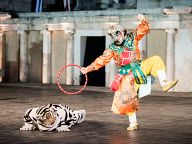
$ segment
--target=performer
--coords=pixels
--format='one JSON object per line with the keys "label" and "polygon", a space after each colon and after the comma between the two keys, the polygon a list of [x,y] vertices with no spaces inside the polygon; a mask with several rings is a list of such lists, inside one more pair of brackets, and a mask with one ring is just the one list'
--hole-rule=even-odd
{"label": "performer", "polygon": [[122,26],[118,24],[110,27],[108,33],[111,37],[113,41],[109,46],[104,52],[103,55],[100,56],[92,63],[89,66],[81,68],[81,72],[85,74],[92,71],[97,70],[105,65],[113,58],[118,67],[118,73],[115,77],[112,83],[111,88],[115,93],[113,102],[111,110],[116,114],[121,114],[129,116],[129,126],[126,130],[136,130],[138,127],[136,116],[136,112],[138,109],[138,92],[140,84],[147,83],[146,75],[151,75],[159,78],[160,84],[162,87],[163,91],[167,91],[177,84],[178,80],[170,81],[167,80],[165,69],[166,70],[165,64],[159,56],[153,56],[142,61],[140,59],[140,52],[138,47],[138,43],[141,38],[148,33],[149,29],[149,24],[146,18],[142,14],[138,14],[137,19],[141,22],[136,29],[129,34]]}

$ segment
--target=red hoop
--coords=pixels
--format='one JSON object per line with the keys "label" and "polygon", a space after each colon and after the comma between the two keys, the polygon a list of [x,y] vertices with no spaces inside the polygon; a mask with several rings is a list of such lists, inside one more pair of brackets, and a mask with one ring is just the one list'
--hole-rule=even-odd
{"label": "red hoop", "polygon": [[59,82],[59,77],[60,79],[61,74],[66,68],[70,66],[74,66],[80,69],[81,69],[81,67],[75,64],[70,64],[68,65],[63,67],[57,74],[57,82],[58,86],[63,93],[71,95],[76,94],[78,94],[82,92],[86,86],[87,85],[88,77],[87,79],[87,74],[84,74],[86,79],[86,80],[83,87],[78,91],[76,92],[68,92],[63,89]]}

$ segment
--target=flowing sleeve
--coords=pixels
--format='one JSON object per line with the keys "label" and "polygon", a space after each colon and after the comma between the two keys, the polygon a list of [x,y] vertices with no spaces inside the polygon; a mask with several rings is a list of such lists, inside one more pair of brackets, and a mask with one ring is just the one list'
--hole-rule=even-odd
{"label": "flowing sleeve", "polygon": [[103,53],[102,55],[95,59],[95,61],[91,63],[92,64],[87,67],[88,69],[88,67],[92,69],[88,71],[90,71],[97,70],[102,67],[106,65],[108,62],[109,64],[109,62],[113,56],[113,51],[111,51],[108,47]]}
{"label": "flowing sleeve", "polygon": [[148,33],[149,29],[149,24],[147,20],[145,19],[147,18],[143,19],[135,31],[137,38],[138,41],[141,40],[142,37]]}

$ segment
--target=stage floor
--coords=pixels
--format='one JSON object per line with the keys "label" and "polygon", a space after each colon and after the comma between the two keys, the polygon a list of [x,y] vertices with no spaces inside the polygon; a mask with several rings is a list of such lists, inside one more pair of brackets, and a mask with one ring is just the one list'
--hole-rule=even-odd
{"label": "stage floor", "polygon": [[[35,144],[53,144],[51,143],[60,144],[117,144],[122,144],[126,143],[131,144],[187,144],[192,143],[192,93],[176,93],[154,92],[150,95],[141,99],[140,100],[140,109],[137,114],[137,117],[139,125],[139,129],[136,131],[127,131],[128,123],[128,116],[113,115],[111,111],[111,105],[113,98],[113,92],[110,92],[109,88],[97,87],[87,87],[81,94],[75,95],[65,95],[58,89],[57,85],[27,84],[23,83],[13,84],[0,83],[0,142],[2,144]],[[49,132],[41,132],[37,130],[33,131],[20,131],[19,129],[23,124],[23,115],[28,108],[41,106],[50,103],[62,103],[70,106],[72,110],[83,109],[87,111],[86,119],[83,123],[73,126],[70,132],[65,132],[59,133],[55,131]],[[66,90],[78,90],[80,86],[66,86]]]}

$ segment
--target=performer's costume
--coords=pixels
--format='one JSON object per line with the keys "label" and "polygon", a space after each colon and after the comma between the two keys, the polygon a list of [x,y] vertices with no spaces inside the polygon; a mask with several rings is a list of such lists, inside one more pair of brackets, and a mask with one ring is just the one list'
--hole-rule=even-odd
{"label": "performer's costume", "polygon": [[[92,64],[86,67],[88,72],[95,70],[99,70],[98,69],[104,66],[113,58],[115,62],[119,68],[118,73],[115,77],[112,83],[111,88],[115,93],[113,102],[111,110],[116,114],[128,114],[129,118],[131,124],[128,130],[132,130],[137,129],[137,122],[135,113],[138,109],[138,97],[137,97],[139,85],[147,82],[146,77],[148,75],[153,75],[155,78],[158,74],[158,71],[163,71],[166,69],[163,62],[159,56],[154,56],[140,62],[140,52],[138,46],[138,41],[149,31],[149,26],[147,20],[143,19],[137,29],[132,32],[128,34],[125,34],[126,36],[124,40],[119,39],[120,43],[116,43],[116,40],[119,38],[118,35],[125,32],[124,28],[122,26],[118,25],[111,27],[109,34],[112,38],[114,42],[110,44],[109,48],[104,51],[103,55],[99,56]],[[174,82],[173,86],[178,82]],[[117,34],[117,37],[114,35]]]}

